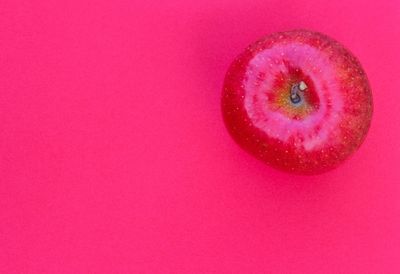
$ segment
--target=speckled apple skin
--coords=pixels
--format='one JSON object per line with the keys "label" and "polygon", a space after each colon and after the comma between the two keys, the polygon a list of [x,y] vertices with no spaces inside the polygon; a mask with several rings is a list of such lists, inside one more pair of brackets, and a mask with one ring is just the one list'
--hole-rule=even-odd
{"label": "speckled apple skin", "polygon": [[[335,168],[359,148],[364,140],[370,126],[373,110],[371,89],[366,74],[355,56],[339,43],[326,35],[308,30],[295,30],[271,34],[250,45],[245,51],[234,60],[225,77],[222,98],[222,110],[225,123],[234,140],[243,148],[269,165],[286,171],[303,174],[318,174]],[[303,80],[307,86],[301,106],[295,106],[290,101],[290,87]]]}

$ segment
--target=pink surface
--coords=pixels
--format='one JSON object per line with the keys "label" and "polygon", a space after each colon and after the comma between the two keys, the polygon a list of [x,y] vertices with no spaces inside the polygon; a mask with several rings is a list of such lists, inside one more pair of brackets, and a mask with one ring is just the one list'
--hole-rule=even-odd
{"label": "pink surface", "polygon": [[[400,92],[400,2],[396,0],[370,1],[258,1],[168,1],[100,1],[1,0],[0,8],[0,273],[400,273],[400,131],[399,112]],[[324,175],[309,177],[293,176],[274,170],[251,157],[236,145],[225,130],[220,113],[220,93],[225,72],[232,59],[247,45],[264,34],[294,28],[307,28],[323,32],[342,42],[358,56],[369,76],[374,95],[375,112],[371,130],[362,148],[342,167]]]}

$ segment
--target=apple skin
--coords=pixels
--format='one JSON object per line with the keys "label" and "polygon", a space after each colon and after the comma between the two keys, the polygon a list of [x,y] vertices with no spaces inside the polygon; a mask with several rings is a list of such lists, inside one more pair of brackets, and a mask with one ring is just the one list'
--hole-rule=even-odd
{"label": "apple skin", "polygon": [[234,60],[226,75],[222,95],[222,111],[225,124],[230,134],[241,147],[264,162],[278,169],[299,174],[318,174],[335,168],[359,148],[364,140],[370,126],[373,110],[372,94],[367,77],[356,57],[335,40],[321,33],[305,30],[294,30],[271,34],[250,45],[245,51]]}

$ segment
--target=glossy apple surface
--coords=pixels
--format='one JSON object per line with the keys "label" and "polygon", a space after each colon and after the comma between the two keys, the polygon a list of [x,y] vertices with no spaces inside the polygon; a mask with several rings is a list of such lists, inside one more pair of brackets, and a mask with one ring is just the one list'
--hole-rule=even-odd
{"label": "glossy apple surface", "polygon": [[373,110],[371,90],[365,73],[355,56],[333,39],[319,33],[305,30],[297,30],[277,33],[265,37],[249,46],[243,53],[234,60],[226,75],[222,97],[222,110],[225,123],[231,135],[239,145],[264,162],[277,168],[292,172],[304,174],[316,174],[335,168],[353,153],[362,143],[369,129]]}

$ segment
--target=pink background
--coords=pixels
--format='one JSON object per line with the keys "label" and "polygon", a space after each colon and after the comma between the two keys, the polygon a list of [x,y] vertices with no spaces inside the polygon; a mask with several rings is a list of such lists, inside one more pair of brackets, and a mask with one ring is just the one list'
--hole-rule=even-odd
{"label": "pink background", "polygon": [[[317,0],[299,1],[287,0],[265,1],[171,1],[91,0],[0,0],[0,273],[372,273],[400,273],[400,76],[400,2],[396,0],[368,1],[346,0],[321,2]],[[295,28],[307,28],[323,32],[342,42],[358,56],[370,79],[374,94],[375,111],[372,126],[366,141],[357,154],[337,170],[319,176],[307,177],[289,175],[275,170],[254,159],[236,145],[225,130],[220,113],[220,93],[225,72],[232,59],[250,43],[266,33]]]}

